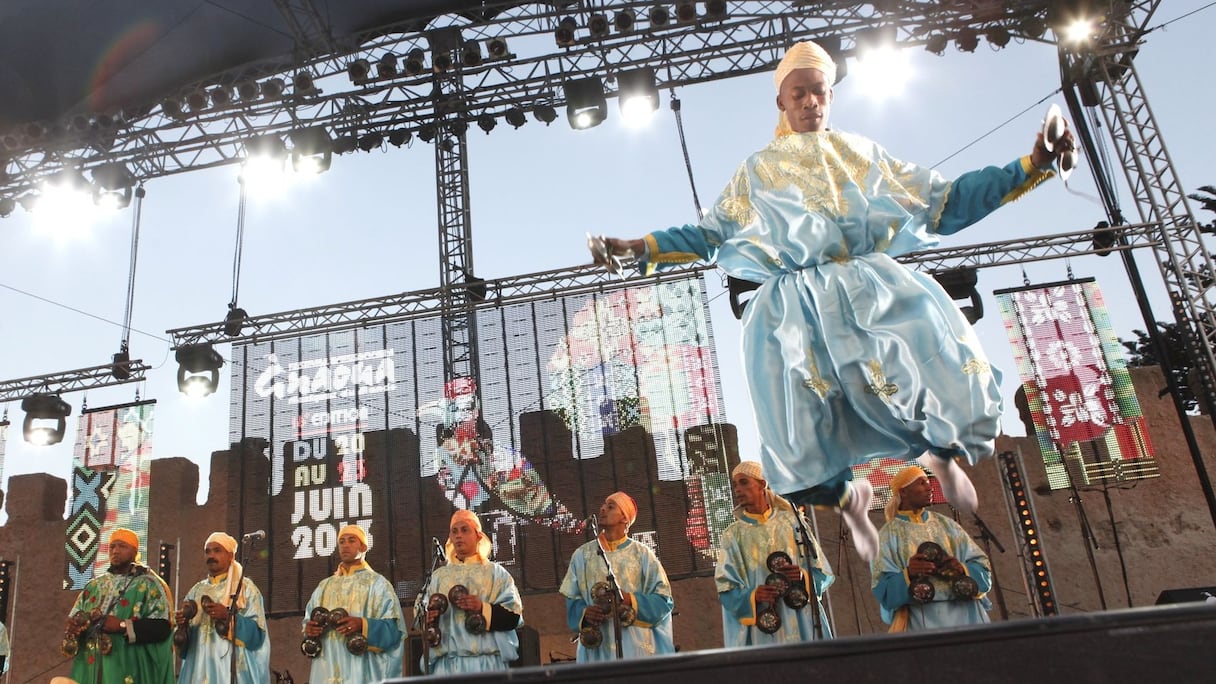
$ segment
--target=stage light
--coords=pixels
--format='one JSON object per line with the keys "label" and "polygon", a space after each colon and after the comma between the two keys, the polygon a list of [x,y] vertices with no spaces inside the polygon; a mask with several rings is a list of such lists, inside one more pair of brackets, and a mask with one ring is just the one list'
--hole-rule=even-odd
{"label": "stage light", "polygon": [[632,31],[636,22],[636,14],[632,9],[627,8],[615,12],[613,23],[617,31],[621,33]]}
{"label": "stage light", "polygon": [[255,102],[261,95],[261,87],[255,79],[249,78],[245,78],[238,81],[236,85],[236,91],[238,99],[245,102]]}
{"label": "stage light", "polygon": [[173,584],[172,571],[172,557],[175,545],[162,542],[159,546],[159,561],[157,570],[157,574],[168,584]]}
{"label": "stage light", "polygon": [[41,199],[39,193],[31,192],[17,198],[17,203],[28,213],[35,211]]}
{"label": "stage light", "polygon": [[625,121],[633,126],[644,123],[650,119],[659,106],[659,93],[655,83],[655,73],[652,67],[643,67],[638,69],[620,72],[617,76],[619,107]]}
{"label": "stage light", "polygon": [[571,127],[577,130],[590,128],[598,125],[605,120],[607,113],[606,101],[601,80],[597,77],[592,77],[581,79],[564,81],[563,88],[567,101],[567,118]]}
{"label": "stage light", "polygon": [[992,45],[998,48],[1004,48],[1011,41],[1011,34],[1006,28],[999,26],[995,26],[987,29],[985,36],[988,42]]}
{"label": "stage light", "polygon": [[466,134],[468,129],[468,122],[462,119],[458,119],[450,122],[447,127],[448,132],[456,136],[462,136]]}
{"label": "stage light", "polygon": [[484,112],[483,114],[479,115],[476,120],[478,127],[488,134],[496,127],[497,121],[494,116]]}
{"label": "stage light", "polygon": [[1022,20],[1019,25],[1019,29],[1021,33],[1030,38],[1035,39],[1042,38],[1046,31],[1046,25],[1042,18],[1036,15],[1031,15]]}
{"label": "stage light", "polygon": [[933,273],[932,277],[939,283],[952,300],[970,300],[971,305],[959,307],[965,318],[973,325],[984,316],[983,301],[976,288],[978,281],[977,269],[973,267],[962,267],[955,269]]}
{"label": "stage light", "polygon": [[505,121],[517,129],[526,123],[526,119],[524,111],[517,107],[511,107],[504,114]]}
{"label": "stage light", "polygon": [[696,20],[696,9],[694,0],[677,0],[675,7],[677,22],[684,24],[691,23]]}
{"label": "stage light", "polygon": [[662,28],[667,26],[670,22],[671,17],[668,9],[664,6],[660,5],[656,5],[649,10],[648,15],[649,23],[652,28]]}
{"label": "stage light", "polygon": [[420,126],[417,133],[419,139],[427,143],[432,142],[436,136],[436,128],[434,123],[427,123]]}
{"label": "stage light", "polygon": [[224,328],[225,334],[229,337],[234,337],[239,336],[248,317],[247,311],[231,303],[224,322]]}
{"label": "stage light", "polygon": [[607,16],[601,13],[594,13],[588,19],[588,29],[592,38],[597,39],[601,39],[607,37],[609,33],[609,28],[610,24]]}
{"label": "stage light", "polygon": [[725,19],[728,13],[726,0],[709,0],[705,2],[705,13],[707,18],[716,20]]}
{"label": "stage light", "polygon": [[[25,441],[35,446],[49,446],[61,442],[64,436],[67,416],[71,414],[72,407],[55,394],[36,394],[23,398],[21,408],[26,413],[23,424],[23,434]],[[44,424],[35,424],[35,421],[55,421],[55,426],[51,427]]]}
{"label": "stage light", "polygon": [[261,92],[264,100],[274,100],[282,98],[285,88],[285,83],[282,78],[274,77],[266,80],[261,83]]}
{"label": "stage light", "polygon": [[309,71],[300,71],[295,74],[293,78],[293,93],[298,96],[303,95],[310,95],[318,93],[319,91],[315,84],[314,76]]}
{"label": "stage light", "polygon": [[406,74],[410,76],[418,76],[425,70],[425,52],[420,48],[413,48],[407,54],[404,65]]}
{"label": "stage light", "polygon": [[559,47],[565,47],[572,46],[575,42],[575,34],[577,27],[576,21],[570,17],[565,17],[559,23],[554,33],[555,41]]}
{"label": "stage light", "polygon": [[533,115],[537,120],[547,125],[551,124],[557,118],[557,114],[555,108],[548,104],[544,105],[539,105],[534,108]]}
{"label": "stage light", "polygon": [[1116,230],[1110,227],[1107,221],[1099,221],[1093,230],[1092,243],[1095,250],[1101,256],[1108,256],[1111,250],[1118,241],[1118,234]]}
{"label": "stage light", "polygon": [[947,48],[949,43],[948,37],[942,34],[932,34],[926,40],[925,47],[926,51],[939,56],[942,56]]}
{"label": "stage light", "polygon": [[369,152],[380,147],[383,142],[383,135],[379,132],[373,131],[364,134],[358,138],[358,145],[359,149],[365,152]]}
{"label": "stage light", "polygon": [[390,132],[387,138],[389,143],[395,147],[400,147],[409,143],[412,138],[412,133],[406,129],[397,129]]}
{"label": "stage light", "polygon": [[394,77],[398,75],[398,58],[396,54],[389,52],[381,56],[376,64],[376,69],[377,77],[381,79],[385,79]]}
{"label": "stage light", "polygon": [[232,90],[226,86],[220,86],[211,90],[208,95],[213,106],[218,108],[228,106],[232,100]]}
{"label": "stage light", "polygon": [[253,135],[244,141],[245,157],[242,173],[244,180],[258,186],[271,178],[278,178],[283,174],[287,151],[284,141],[278,136],[273,134]]}
{"label": "stage light", "polygon": [[463,65],[467,67],[476,67],[481,65],[484,60],[480,48],[480,44],[475,41],[469,41],[463,44],[461,55],[461,60]]}
{"label": "stage light", "polygon": [[305,173],[318,174],[329,169],[331,164],[334,151],[334,144],[324,127],[317,126],[291,131],[288,136],[292,142],[293,148],[291,154],[293,169],[298,173]]}
{"label": "stage light", "polygon": [[355,151],[358,147],[358,141],[356,136],[352,134],[344,134],[335,138],[332,143],[332,150],[333,154],[346,154]]}
{"label": "stage light", "polygon": [[67,241],[85,235],[97,215],[97,208],[93,201],[93,187],[85,178],[80,169],[72,167],[63,169],[50,176],[42,185],[40,196],[37,199],[37,209],[35,216],[41,228],[58,241]]}
{"label": "stage light", "polygon": [[129,351],[125,343],[124,343],[118,352],[112,355],[111,368],[111,374],[113,378],[119,381],[123,381],[128,380],[131,376]]}
{"label": "stage light", "polygon": [[191,114],[198,114],[205,110],[210,102],[206,92],[201,89],[196,89],[187,94],[185,99],[186,105]]}
{"label": "stage light", "polygon": [[453,59],[451,53],[445,50],[441,50],[432,52],[432,64],[435,71],[440,73],[449,71],[453,65]]}
{"label": "stage light", "polygon": [[486,50],[490,59],[497,60],[502,60],[511,57],[507,42],[504,38],[496,37],[486,41]]}
{"label": "stage light", "polygon": [[179,365],[177,377],[179,391],[190,397],[203,397],[214,393],[218,389],[219,369],[224,365],[224,358],[209,345],[211,344],[184,345],[177,348],[175,357]]}
{"label": "stage light", "polygon": [[105,207],[122,208],[129,205],[133,194],[134,178],[125,165],[118,162],[111,162],[99,166],[93,169],[92,173],[93,183],[93,200],[96,205]]}
{"label": "stage light", "polygon": [[978,34],[973,28],[967,27],[962,27],[957,33],[955,39],[956,44],[959,50],[963,52],[972,53],[977,49],[979,42],[979,38]]}
{"label": "stage light", "polygon": [[6,218],[11,215],[16,208],[17,204],[13,198],[9,197],[0,198],[0,218]]}
{"label": "stage light", "polygon": [[1091,19],[1083,18],[1077,18],[1068,23],[1064,29],[1063,33],[1064,40],[1074,44],[1078,44],[1089,41],[1095,32],[1095,24]]}
{"label": "stage light", "polygon": [[363,85],[369,81],[371,70],[371,64],[366,58],[360,58],[350,62],[347,67],[347,73],[350,80],[354,85]]}

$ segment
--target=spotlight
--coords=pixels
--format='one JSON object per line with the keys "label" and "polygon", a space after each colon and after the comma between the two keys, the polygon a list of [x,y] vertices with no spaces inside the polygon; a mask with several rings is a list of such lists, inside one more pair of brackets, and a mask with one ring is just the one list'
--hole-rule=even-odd
{"label": "spotlight", "polygon": [[6,218],[12,214],[15,210],[17,205],[16,200],[10,197],[0,198],[0,218]]}
{"label": "spotlight", "polygon": [[[21,407],[26,414],[23,424],[23,435],[26,442],[36,446],[49,446],[61,442],[64,436],[67,416],[71,414],[72,407],[55,394],[34,394],[23,399]],[[44,425],[35,425],[34,421],[55,421],[55,428]]]}
{"label": "spotlight", "polygon": [[261,95],[261,87],[255,79],[249,78],[245,78],[237,82],[236,87],[236,92],[239,99],[245,102],[252,102],[257,100]]}
{"label": "spotlight", "polygon": [[550,105],[540,105],[534,108],[533,113],[534,117],[546,125],[551,124],[557,117],[556,110]]}
{"label": "spotlight", "polygon": [[205,344],[187,345],[177,348],[175,357],[179,365],[177,377],[179,391],[191,397],[202,397],[214,393],[218,387],[219,369],[224,365],[224,358],[209,345]]}
{"label": "spotlight", "polygon": [[486,41],[486,49],[490,59],[499,60],[506,59],[511,56],[509,50],[506,40],[502,38],[493,38]]}
{"label": "spotlight", "polygon": [[429,143],[433,141],[436,135],[436,129],[434,123],[427,123],[419,127],[417,134],[419,139],[424,142]]}
{"label": "spotlight", "polygon": [[631,9],[626,8],[615,12],[613,24],[618,32],[623,33],[633,30],[636,20],[636,13]]}
{"label": "spotlight", "polygon": [[234,304],[230,304],[229,309],[224,322],[224,328],[225,334],[229,337],[235,337],[239,336],[248,317],[247,312],[243,309],[238,307]]}
{"label": "spotlight", "polygon": [[479,128],[481,128],[484,132],[488,134],[496,127],[497,121],[495,117],[487,113],[483,113],[477,117],[476,122]]}
{"label": "spotlight", "polygon": [[389,52],[380,57],[376,64],[377,77],[381,79],[385,79],[394,77],[398,75],[398,57],[393,53]]}
{"label": "spotlight", "polygon": [[961,52],[973,53],[978,46],[979,41],[979,37],[976,31],[969,27],[963,27],[958,32],[955,38],[956,45]]}
{"label": "spotlight", "polygon": [[347,69],[348,76],[351,82],[355,85],[363,85],[369,81],[371,72],[371,64],[367,59],[361,58],[352,61],[348,64]]}
{"label": "spotlight", "polygon": [[1042,38],[1046,31],[1046,24],[1041,17],[1032,14],[1021,21],[1019,27],[1020,32],[1027,37],[1033,39],[1037,39]]}
{"label": "spotlight", "polygon": [[111,374],[113,378],[119,381],[126,381],[131,377],[129,349],[124,344],[119,351],[112,355]]}
{"label": "spotlight", "polygon": [[649,10],[648,14],[649,22],[652,28],[659,28],[666,27],[670,22],[671,17],[668,9],[664,6],[660,5],[656,5]]}
{"label": "spotlight", "polygon": [[484,61],[480,49],[480,45],[475,40],[464,43],[461,53],[461,60],[463,65],[467,67],[476,67],[481,65]]}
{"label": "spotlight", "polygon": [[346,154],[352,152],[358,148],[358,141],[356,136],[352,134],[345,134],[335,138],[332,143],[332,150],[333,154]]}
{"label": "spotlight", "polygon": [[925,44],[926,51],[939,56],[943,55],[948,46],[949,41],[946,35],[940,34],[933,34],[928,37]]}
{"label": "spotlight", "polygon": [[567,47],[572,46],[575,42],[575,34],[577,27],[575,20],[569,16],[560,21],[554,33],[556,44],[560,47]]}
{"label": "spotlight", "polygon": [[213,106],[219,108],[228,106],[232,100],[232,90],[226,86],[221,86],[213,89],[209,92],[209,98]]}
{"label": "spotlight", "polygon": [[272,134],[250,136],[244,142],[246,162],[258,157],[281,163],[287,156],[286,144],[279,136]]}
{"label": "spotlight", "polygon": [[448,132],[455,136],[462,136],[466,134],[468,129],[468,121],[458,119],[449,123],[447,127]]}
{"label": "spotlight", "polygon": [[650,67],[643,67],[638,69],[620,72],[617,76],[618,88],[618,97],[620,110],[626,121],[636,123],[648,120],[659,105],[659,94],[656,86],[654,69]]}
{"label": "spotlight", "polygon": [[418,76],[425,70],[425,52],[420,48],[413,48],[407,54],[404,66],[406,74],[410,76]]}
{"label": "spotlight", "polygon": [[607,16],[601,13],[594,13],[588,19],[588,29],[592,38],[601,39],[608,36],[610,23]]}
{"label": "spotlight", "polygon": [[285,88],[285,83],[282,78],[274,77],[266,80],[261,83],[261,91],[264,100],[273,100],[282,98]]}
{"label": "spotlight", "polygon": [[383,135],[379,132],[372,131],[364,134],[358,138],[358,148],[365,152],[369,152],[380,147],[383,142]]}
{"label": "spotlight", "polygon": [[206,92],[200,89],[197,89],[187,94],[186,99],[186,104],[191,114],[197,114],[205,110],[208,104],[209,100]]}
{"label": "spotlight", "polygon": [[693,23],[696,19],[696,8],[693,0],[677,0],[675,8],[678,23]]}
{"label": "spotlight", "polygon": [[576,130],[590,128],[598,125],[605,120],[607,113],[606,102],[601,80],[597,77],[564,81],[563,88],[567,101],[567,116],[570,126]]}
{"label": "spotlight", "polygon": [[289,133],[289,137],[293,144],[293,148],[291,153],[293,169],[298,173],[305,172],[320,173],[329,169],[331,164],[334,147],[333,143],[325,128],[318,126],[296,130]]}
{"label": "spotlight", "polygon": [[973,267],[963,267],[941,272],[933,273],[932,277],[940,284],[950,298],[954,300],[970,300],[971,305],[958,307],[970,324],[974,324],[984,316],[983,302],[976,288],[978,277],[977,270]]}
{"label": "spotlight", "polygon": [[128,206],[132,198],[134,181],[133,176],[124,164],[117,162],[111,162],[99,166],[93,169],[92,173],[93,183],[93,201],[99,206],[109,206],[115,208],[122,208]]}
{"label": "spotlight", "polygon": [[296,73],[293,78],[293,91],[295,95],[311,95],[319,92],[315,84],[314,76],[309,71],[302,71]]}
{"label": "spotlight", "polygon": [[1106,221],[1099,221],[1093,230],[1092,241],[1093,247],[1100,256],[1108,256],[1112,248],[1117,244],[1119,236],[1118,232]]}
{"label": "spotlight", "polygon": [[453,62],[451,53],[447,51],[435,51],[432,55],[432,64],[435,71],[439,73],[448,71],[453,67]]}
{"label": "spotlight", "polygon": [[726,0],[709,0],[705,2],[705,13],[707,18],[718,20],[725,19],[728,13]]}
{"label": "spotlight", "polygon": [[412,139],[412,135],[410,131],[406,129],[397,129],[390,132],[387,139],[389,143],[396,147],[400,147],[409,143]]}
{"label": "spotlight", "polygon": [[988,41],[992,45],[998,48],[1004,48],[1011,41],[1011,36],[1009,32],[1006,28],[999,26],[994,26],[987,29],[985,36]]}
{"label": "spotlight", "polygon": [[505,112],[504,117],[507,123],[517,129],[526,123],[526,118],[523,110],[517,107],[512,107]]}
{"label": "spotlight", "polygon": [[30,192],[17,198],[17,202],[27,213],[35,211],[40,199],[40,195],[34,192]]}

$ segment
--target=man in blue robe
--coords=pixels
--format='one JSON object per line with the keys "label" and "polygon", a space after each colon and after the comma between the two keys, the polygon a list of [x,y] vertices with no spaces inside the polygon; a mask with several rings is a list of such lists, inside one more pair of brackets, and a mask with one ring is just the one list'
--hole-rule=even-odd
{"label": "man in blue robe", "polygon": [[813,42],[793,46],[776,70],[778,125],[774,141],[745,161],[701,223],[659,230],[637,240],[606,238],[592,241],[594,259],[612,270],[634,257],[643,273],[698,261],[714,261],[730,276],[759,285],[742,314],[743,366],[757,424],[763,469],[771,487],[796,505],[840,506],[860,556],[869,561],[877,551],[877,534],[867,514],[873,493],[868,481],[852,482],[851,466],[882,457],[910,460],[922,458],[940,479],[948,499],[960,509],[975,510],[974,486],[954,460],[963,457],[970,463],[992,455],[1002,406],[998,371],[991,367],[969,323],[935,279],[899,264],[893,257],[928,248],[1024,194],[1050,176],[1054,156],[1073,152],[1072,132],[1066,132],[1049,153],[1040,136],[1031,153],[1002,167],[984,167],[949,182],[934,171],[897,160],[867,138],[827,128],[837,67],[829,54]]}
{"label": "man in blue robe", "polygon": [[[320,654],[312,660],[309,681],[327,684],[359,684],[397,678],[402,675],[404,640],[406,627],[399,599],[389,581],[371,568],[363,558],[368,548],[366,531],[356,525],[347,525],[340,530],[338,540],[339,565],[335,574],[322,580],[306,604],[303,636],[320,641]],[[315,608],[344,609],[348,615],[336,624],[319,622],[311,618]],[[361,643],[357,637],[362,637],[366,646],[365,651],[357,645]]]}
{"label": "man in blue robe", "polygon": [[[834,575],[817,541],[791,504],[768,488],[758,461],[742,461],[731,473],[732,488],[737,505],[734,511],[735,520],[724,531],[719,544],[721,553],[715,574],[715,582],[722,606],[724,646],[728,648],[798,642],[831,637],[831,630],[819,599],[834,580]],[[769,558],[778,551],[793,562],[780,571],[790,584],[799,586],[808,602],[798,607],[791,606],[777,585],[770,582]],[[804,571],[804,547],[798,543],[804,528],[813,548],[813,567],[809,574]],[[762,613],[768,609],[779,618],[766,626]],[[815,610],[819,611],[819,634],[815,628]]]}
{"label": "man in blue robe", "polygon": [[[193,601],[196,612],[190,620],[181,609],[175,613],[175,623],[189,638],[179,648],[182,664],[178,677],[179,684],[205,684],[231,681],[232,655],[236,655],[236,681],[242,684],[268,684],[270,680],[270,649],[262,595],[251,579],[244,577],[243,565],[234,558],[238,542],[233,536],[216,531],[207,538],[203,547],[209,576],[193,585],[183,601]],[[229,633],[235,621],[235,640]],[[239,593],[233,608],[233,596],[239,588]]]}
{"label": "man in blue robe", "polygon": [[[898,472],[891,481],[892,498],[886,509],[886,522],[880,531],[880,553],[872,563],[872,590],[880,605],[883,622],[891,625],[890,632],[912,631],[987,623],[990,604],[986,596],[991,587],[991,571],[988,557],[957,522],[927,508],[932,500],[932,489],[926,473],[917,466],[909,466]],[[951,577],[970,577],[972,595],[958,595]],[[944,556],[928,557],[920,547],[924,542],[934,542],[944,551]],[[911,589],[918,582],[928,582],[933,587],[930,599]]]}
{"label": "man in blue robe", "polygon": [[460,509],[453,514],[445,550],[448,563],[435,571],[427,590],[428,596],[439,594],[456,597],[441,614],[438,610],[428,611],[428,624],[437,625],[441,633],[440,645],[428,649],[426,672],[433,674],[454,674],[506,670],[510,662],[518,659],[519,642],[516,630],[522,623],[522,602],[512,576],[500,565],[490,560],[492,543],[483,531],[478,517],[472,511]]}
{"label": "man in blue robe", "polygon": [[[645,545],[628,537],[628,530],[636,520],[638,508],[635,500],[624,492],[615,492],[607,497],[601,506],[597,518],[599,533],[597,538],[579,547],[574,553],[559,592],[566,597],[567,623],[573,631],[582,635],[589,630],[598,635],[598,643],[580,637],[576,658],[579,663],[616,660],[615,622],[620,624],[622,658],[628,659],[675,652],[671,620],[674,605],[670,583],[656,555]],[[612,568],[620,593],[617,600],[626,610],[612,616],[597,595],[597,586],[606,582],[608,563]]]}

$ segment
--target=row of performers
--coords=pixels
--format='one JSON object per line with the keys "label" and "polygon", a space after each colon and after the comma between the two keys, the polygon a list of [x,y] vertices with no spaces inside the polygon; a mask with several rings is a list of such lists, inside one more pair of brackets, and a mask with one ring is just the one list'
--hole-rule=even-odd
{"label": "row of performers", "polygon": [[[210,535],[204,546],[208,577],[193,586],[176,612],[164,581],[137,561],[138,537],[121,528],[110,537],[110,570],[91,581],[79,595],[67,623],[62,650],[73,658],[72,678],[77,682],[160,684],[175,681],[172,642],[182,659],[178,682],[233,681],[253,683],[270,682],[269,645],[262,595],[235,559],[237,540],[221,531]],[[725,647],[737,647],[805,641],[832,637],[819,600],[835,578],[803,515],[769,488],[758,463],[745,461],[732,471],[735,521],[724,531],[715,577],[722,608]],[[878,555],[872,563],[872,589],[893,632],[987,622],[990,569],[987,557],[955,521],[927,509],[933,493],[924,471],[913,465],[895,475]],[[559,592],[566,596],[567,620],[576,636],[579,663],[673,653],[671,587],[656,554],[627,534],[638,513],[636,501],[621,491],[606,497],[596,517],[598,535],[575,552]],[[510,573],[490,559],[490,542],[474,512],[459,509],[452,516],[443,565],[435,568],[414,610],[424,643],[420,665],[426,673],[446,674],[500,670],[519,657],[517,629],[522,623],[522,600]],[[391,584],[365,562],[366,534],[359,526],[343,527],[338,538],[339,568],[317,586],[307,605],[300,648],[312,659],[309,681],[339,683],[373,682],[402,676],[406,626],[401,605]]]}

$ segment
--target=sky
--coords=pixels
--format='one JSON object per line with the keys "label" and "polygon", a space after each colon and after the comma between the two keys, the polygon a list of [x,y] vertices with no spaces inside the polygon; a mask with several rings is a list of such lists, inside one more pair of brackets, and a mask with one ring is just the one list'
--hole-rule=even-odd
{"label": "sky", "polygon": [[[674,118],[664,90],[660,109],[648,127],[625,127],[613,100],[604,125],[573,132],[561,116],[549,127],[531,119],[519,130],[502,124],[488,135],[473,126],[467,135],[474,273],[492,279],[589,263],[585,232],[628,238],[697,219]],[[253,316],[437,287],[440,273],[433,147],[415,140],[411,146],[335,157],[330,171],[270,197],[249,195],[238,303]],[[186,457],[201,466],[201,501],[205,499],[211,452],[228,448],[228,377],[222,374],[220,395],[193,401],[176,391],[176,365],[166,330],[222,320],[232,295],[232,269],[239,201],[238,167],[233,166],[149,180],[142,214],[132,313],[131,356],[153,366],[143,383],[64,394],[73,409],[64,443],[39,449],[22,442],[20,401],[1,406],[11,423],[1,484],[7,493],[11,476],[42,471],[68,479],[76,422],[83,402],[92,408],[156,398],[155,457]],[[862,90],[860,80],[849,75],[836,86],[832,127],[869,136],[898,158],[937,168],[946,178],[1028,154],[1049,102],[1064,106],[1054,46],[1012,43],[998,52],[983,41],[973,55],[951,48],[941,57],[913,48],[903,92],[878,99]],[[49,234],[36,216],[20,209],[0,222],[0,379],[10,380],[106,364],[119,348],[130,267],[132,210],[124,210],[70,238]],[[1216,34],[1216,8],[1191,0],[1162,3],[1152,26],[1192,13],[1149,34],[1136,62],[1145,95],[1185,191],[1216,183],[1216,145],[1207,124],[1216,108],[1216,92],[1196,65],[1202,44]],[[702,206],[712,203],[742,160],[771,141],[776,112],[771,74],[759,74],[678,89],[692,170]],[[1105,217],[1084,164],[1065,185],[1057,178],[942,244],[957,246],[1083,230]],[[707,279],[727,420],[738,426],[741,457],[757,457],[759,448],[739,361],[738,323],[731,313],[718,270]],[[1126,340],[1145,328],[1119,257],[1086,257],[1025,265],[1031,283],[1094,276],[1104,293],[1117,335]],[[978,282],[988,314],[975,327],[993,364],[1004,370],[1005,432],[1025,434],[1011,400],[1020,380],[991,291],[1023,284],[1022,267],[983,268]],[[1137,253],[1157,321],[1170,319],[1167,296],[1150,252]],[[1116,172],[1126,216],[1136,214],[1122,174]]]}

